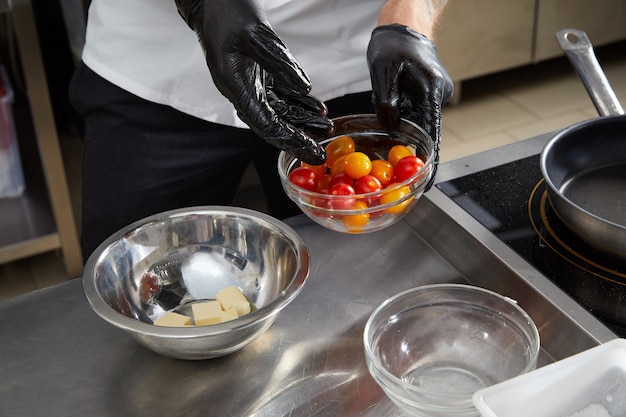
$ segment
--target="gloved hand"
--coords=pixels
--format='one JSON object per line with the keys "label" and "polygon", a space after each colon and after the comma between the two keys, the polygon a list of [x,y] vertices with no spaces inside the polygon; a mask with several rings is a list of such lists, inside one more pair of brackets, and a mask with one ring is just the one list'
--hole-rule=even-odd
{"label": "gloved hand", "polygon": [[310,80],[283,43],[273,31],[264,13],[254,0],[175,0],[179,13],[196,33],[204,50],[206,59],[213,81],[221,93],[232,102],[240,118],[257,134],[272,145],[287,152],[304,161],[313,164],[322,164],[325,158],[325,150],[307,132],[325,137],[332,132],[332,122],[326,117],[327,109],[323,103],[309,94],[311,86]]}
{"label": "gloved hand", "polygon": [[432,177],[425,190],[431,189],[439,161],[439,148],[441,137],[441,107],[451,99],[453,91],[453,82],[440,61],[434,44],[426,37],[403,25],[393,24],[378,27],[372,32],[367,55],[373,91],[373,98],[378,118],[385,129],[392,130],[399,126],[401,117],[420,125],[431,137],[434,142],[435,154]]}

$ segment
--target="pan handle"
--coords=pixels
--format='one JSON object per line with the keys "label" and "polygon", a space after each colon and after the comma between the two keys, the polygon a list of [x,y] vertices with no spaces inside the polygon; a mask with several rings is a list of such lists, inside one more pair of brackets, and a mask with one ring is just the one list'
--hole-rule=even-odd
{"label": "pan handle", "polygon": [[581,79],[595,106],[600,116],[623,115],[624,111],[600,65],[593,50],[592,45],[584,31],[575,29],[564,29],[556,32],[556,37],[563,51],[569,59]]}

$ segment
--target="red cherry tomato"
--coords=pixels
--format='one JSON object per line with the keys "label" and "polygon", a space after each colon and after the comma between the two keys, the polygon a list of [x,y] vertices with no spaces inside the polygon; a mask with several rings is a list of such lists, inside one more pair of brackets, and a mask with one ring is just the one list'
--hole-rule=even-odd
{"label": "red cherry tomato", "polygon": [[354,188],[350,185],[345,183],[336,183],[329,188],[329,194],[336,197],[331,200],[332,208],[339,210],[347,210],[352,209],[356,200],[355,198],[350,198],[350,196],[354,196],[355,194]]}
{"label": "red cherry tomato", "polygon": [[344,183],[336,183],[331,186],[329,190],[329,194],[332,195],[355,195],[355,191],[352,185]]}
{"label": "red cherry tomato", "polygon": [[414,175],[424,166],[424,162],[418,157],[414,156],[405,156],[397,162],[394,168],[396,182],[402,182],[408,179]]}
{"label": "red cherry tomato", "polygon": [[332,175],[330,180],[328,189],[329,189],[334,185],[340,183],[342,183],[347,184],[352,186],[354,182],[354,180],[348,175],[344,173],[338,173],[340,174]]}
{"label": "red cherry tomato", "polygon": [[[380,217],[384,215],[386,213],[383,211],[377,211],[369,213],[369,218],[371,219],[375,219]],[[375,200],[377,201],[373,201],[370,205],[370,207],[373,207],[374,205],[378,205],[380,204],[379,200]]]}
{"label": "red cherry tomato", "polygon": [[329,213],[325,212],[325,210],[329,210],[333,208],[329,195],[328,189],[324,189],[317,191],[321,194],[326,194],[323,196],[315,197],[311,197],[310,201],[311,205],[317,208],[319,208],[322,210],[312,209],[311,213],[319,217],[325,218],[329,218],[331,217]]}
{"label": "red cherry tomato", "polygon": [[341,156],[346,155],[355,151],[355,144],[353,139],[348,136],[344,135],[336,138],[326,145],[325,149],[327,154],[326,165],[332,167],[333,163]]}
{"label": "red cherry tomato", "polygon": [[379,180],[375,176],[367,174],[361,177],[356,180],[354,184],[354,189],[357,194],[364,194],[379,191],[383,188]]}
{"label": "red cherry tomato", "polygon": [[324,175],[318,178],[318,185],[317,189],[319,193],[320,192],[325,189],[327,192],[330,187],[330,183],[332,176],[329,174],[324,174]]}
{"label": "red cherry tomato", "polygon": [[317,191],[318,180],[317,176],[314,171],[308,168],[302,167],[297,167],[291,172],[289,176],[289,180],[296,185],[307,190],[312,191]]}

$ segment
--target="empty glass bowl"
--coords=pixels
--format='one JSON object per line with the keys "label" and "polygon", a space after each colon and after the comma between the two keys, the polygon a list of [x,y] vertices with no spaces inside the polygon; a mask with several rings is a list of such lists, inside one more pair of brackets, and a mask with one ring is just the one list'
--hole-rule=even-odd
{"label": "empty glass bowl", "polygon": [[480,389],[525,373],[535,368],[539,351],[539,333],[532,319],[512,300],[489,290],[462,284],[438,284],[418,287],[398,294],[384,301],[371,315],[364,330],[365,357],[370,373],[386,394],[398,407],[415,416],[479,416],[472,402],[472,395]]}
{"label": "empty glass bowl", "polygon": [[[424,166],[415,174],[408,178],[380,191],[353,195],[332,195],[304,189],[288,180],[290,173],[300,165],[300,160],[285,152],[279,153],[278,168],[282,184],[286,193],[310,219],[330,230],[347,233],[364,233],[378,231],[399,221],[417,202],[423,193],[434,172],[433,160],[434,146],[430,137],[422,128],[408,121],[402,120],[398,131],[387,132],[380,126],[376,115],[364,114],[347,116],[334,119],[336,136],[322,141],[325,146],[339,136],[348,135],[354,140],[357,152],[363,152],[372,159],[387,159],[389,151],[394,145],[405,145],[424,162]],[[357,201],[367,205],[354,205]]]}

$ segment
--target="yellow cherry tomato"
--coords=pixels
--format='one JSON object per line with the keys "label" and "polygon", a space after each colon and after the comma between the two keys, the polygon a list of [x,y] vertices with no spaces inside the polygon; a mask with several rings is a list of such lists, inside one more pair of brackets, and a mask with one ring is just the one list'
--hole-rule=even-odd
{"label": "yellow cherry tomato", "polygon": [[[362,228],[368,223],[369,219],[369,213],[359,213],[361,214],[346,215],[341,218],[344,225],[350,233],[358,233],[362,232]],[[362,210],[368,208],[367,204],[363,201],[356,201],[354,204],[353,209],[358,210]]]}
{"label": "yellow cherry tomato", "polygon": [[328,168],[325,163],[320,165],[315,165],[309,164],[305,162],[300,162],[300,166],[307,168],[315,172],[318,178],[319,178],[323,176],[327,173],[327,168]]}
{"label": "yellow cherry tomato", "polygon": [[370,173],[372,167],[372,163],[370,158],[364,153],[360,152],[354,152],[349,154],[344,157],[344,172],[352,178],[357,179],[361,177]]}
{"label": "yellow cherry tomato", "polygon": [[346,155],[355,151],[355,144],[354,140],[350,136],[343,135],[336,138],[326,145],[325,149],[327,154],[326,161],[327,166],[331,167],[338,158],[342,156]]}
{"label": "yellow cherry tomato", "polygon": [[[392,184],[384,190],[379,200],[381,204],[385,205],[399,201],[409,195],[411,191],[409,186],[404,186],[400,187]],[[395,205],[384,209],[384,212],[388,213],[395,214],[402,212],[409,204],[412,200],[412,197],[405,200]]]}
{"label": "yellow cherry tomato", "polygon": [[411,150],[407,147],[403,145],[394,145],[390,150],[388,154],[387,160],[395,167],[398,161],[407,156],[412,156],[413,154]]}
{"label": "yellow cherry tomato", "polygon": [[394,168],[392,164],[388,161],[381,159],[377,159],[372,161],[372,168],[370,174],[378,179],[381,184],[383,188],[393,182],[394,176]]}
{"label": "yellow cherry tomato", "polygon": [[345,161],[346,155],[343,155],[336,159],[334,163],[330,166],[330,172],[331,176],[346,172],[345,171]]}

